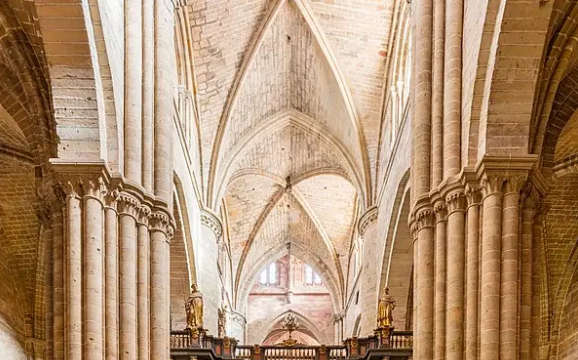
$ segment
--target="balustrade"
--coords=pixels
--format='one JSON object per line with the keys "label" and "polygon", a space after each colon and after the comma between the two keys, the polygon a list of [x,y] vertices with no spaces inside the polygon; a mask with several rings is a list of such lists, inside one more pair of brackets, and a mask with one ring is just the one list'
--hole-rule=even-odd
{"label": "balustrade", "polygon": [[385,360],[410,360],[412,355],[413,335],[412,331],[393,331],[384,339],[377,335],[364,338],[352,338],[345,340],[344,345],[324,346],[302,346],[270,345],[266,346],[252,345],[237,345],[236,340],[228,338],[223,339],[201,333],[194,338],[188,331],[171,331],[171,359],[176,360],[184,359],[189,360],[191,355],[201,360],[243,359],[241,360],[335,360],[358,359],[370,360],[374,359]]}

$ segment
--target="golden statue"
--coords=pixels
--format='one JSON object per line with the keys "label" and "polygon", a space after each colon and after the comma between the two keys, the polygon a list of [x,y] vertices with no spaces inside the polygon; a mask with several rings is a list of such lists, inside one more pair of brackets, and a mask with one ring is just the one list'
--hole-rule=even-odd
{"label": "golden statue", "polygon": [[385,287],[379,300],[378,305],[378,320],[377,318],[379,328],[388,327],[393,327],[393,311],[396,305],[396,301],[393,298],[389,293],[389,288]]}
{"label": "golden statue", "polygon": [[198,330],[203,328],[203,302],[202,293],[198,289],[197,284],[193,284],[191,288],[191,293],[186,301],[185,305],[187,320],[187,329],[191,330]]}

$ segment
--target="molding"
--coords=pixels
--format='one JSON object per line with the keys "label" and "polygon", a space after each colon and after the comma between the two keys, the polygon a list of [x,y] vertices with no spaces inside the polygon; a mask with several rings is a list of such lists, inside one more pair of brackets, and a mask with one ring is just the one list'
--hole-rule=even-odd
{"label": "molding", "polygon": [[206,209],[201,209],[201,224],[205,226],[211,230],[214,234],[216,238],[217,243],[221,237],[223,233],[223,227],[220,219],[214,214]]}
{"label": "molding", "polygon": [[359,234],[363,237],[368,228],[373,225],[377,223],[378,213],[378,208],[375,206],[367,210],[360,218],[358,222],[358,230]]}

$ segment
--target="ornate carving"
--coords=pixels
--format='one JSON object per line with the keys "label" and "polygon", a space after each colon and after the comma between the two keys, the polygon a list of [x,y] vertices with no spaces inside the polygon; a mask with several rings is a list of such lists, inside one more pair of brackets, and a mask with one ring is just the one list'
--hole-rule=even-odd
{"label": "ornate carving", "polygon": [[467,184],[465,190],[465,195],[467,199],[468,202],[468,206],[477,205],[475,204],[480,204],[481,200],[481,192],[480,187],[476,186],[472,184]]}
{"label": "ornate carving", "polygon": [[149,206],[145,205],[140,205],[138,209],[138,216],[137,221],[138,223],[147,225],[149,223],[149,219],[151,215],[151,210]]}
{"label": "ornate carving", "polygon": [[117,205],[120,214],[125,214],[134,217],[136,221],[138,215],[140,204],[139,200],[132,196],[124,192],[120,192]]}
{"label": "ornate carving", "polygon": [[377,207],[372,207],[363,214],[360,219],[358,223],[358,227],[359,235],[363,237],[363,236],[368,228],[377,221],[378,216],[378,212]]}
{"label": "ornate carving", "polygon": [[98,199],[102,203],[104,202],[104,198],[106,194],[107,187],[105,183],[105,179],[104,176],[98,176],[96,177],[90,178],[80,181],[81,187],[82,187],[83,195],[91,197]]}
{"label": "ornate carving", "polygon": [[164,232],[167,236],[168,240],[172,239],[174,229],[170,222],[169,216],[165,212],[159,211],[155,211],[148,216],[148,220],[149,226],[152,231],[159,231]]}
{"label": "ornate carving", "polygon": [[436,203],[434,207],[434,211],[437,223],[438,222],[445,221],[447,216],[447,209],[446,204],[440,201]]}
{"label": "ornate carving", "polygon": [[418,219],[416,220],[417,226],[417,231],[419,231],[425,228],[430,227],[434,227],[434,214],[432,210],[430,209],[424,209],[419,212],[416,217]]}
{"label": "ornate carving", "polygon": [[258,355],[261,353],[261,350],[259,345],[254,345],[253,350],[253,354]]}
{"label": "ornate carving", "polygon": [[106,207],[116,210],[117,204],[120,197],[120,192],[116,189],[107,192],[104,197],[104,202]]}
{"label": "ornate carving", "polygon": [[506,179],[503,173],[497,173],[493,174],[484,174],[480,182],[482,191],[484,197],[497,192],[502,192],[503,186]]}
{"label": "ornate carving", "polygon": [[324,355],[328,352],[327,351],[326,345],[322,344],[323,345],[320,345],[319,351],[320,355]]}
{"label": "ornate carving", "polygon": [[207,227],[211,230],[213,231],[217,240],[220,239],[223,230],[221,222],[216,216],[208,212],[204,211],[201,214],[201,224]]}
{"label": "ornate carving", "polygon": [[456,211],[464,211],[466,207],[467,203],[465,195],[462,191],[458,191],[460,192],[455,192],[450,194],[446,196],[446,202],[448,209],[448,213],[452,213]]}
{"label": "ornate carving", "polygon": [[519,193],[527,183],[528,171],[519,171],[506,174],[505,173],[504,192],[505,194],[512,193]]}

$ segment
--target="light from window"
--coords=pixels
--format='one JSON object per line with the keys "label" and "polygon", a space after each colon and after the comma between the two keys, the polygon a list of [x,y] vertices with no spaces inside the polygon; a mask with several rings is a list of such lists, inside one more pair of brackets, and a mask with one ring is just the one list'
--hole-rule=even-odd
{"label": "light from window", "polygon": [[267,286],[271,286],[278,285],[278,278],[277,265],[275,262],[271,263],[260,273],[259,278],[259,282],[258,280],[259,285]]}
{"label": "light from window", "polygon": [[260,275],[259,284],[262,285],[266,285],[267,283],[267,269],[264,269],[261,273]]}
{"label": "light from window", "polygon": [[277,282],[277,268],[276,263],[271,263],[269,266],[269,284],[276,284]]}
{"label": "light from window", "polygon": [[322,280],[320,276],[315,272],[313,270],[309,265],[305,265],[304,270],[305,285],[320,285],[322,284]]}

